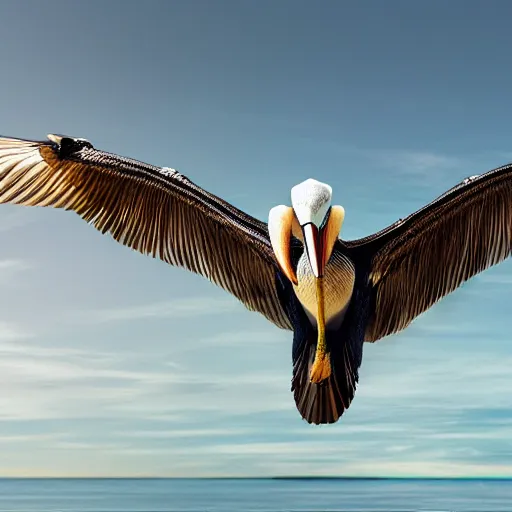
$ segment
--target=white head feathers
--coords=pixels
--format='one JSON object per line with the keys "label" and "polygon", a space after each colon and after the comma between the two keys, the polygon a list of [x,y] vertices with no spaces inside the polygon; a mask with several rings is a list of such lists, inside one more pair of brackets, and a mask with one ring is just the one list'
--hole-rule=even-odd
{"label": "white head feathers", "polygon": [[328,185],[313,179],[308,179],[303,182],[295,186],[291,190],[291,201],[296,216],[301,226],[311,222],[319,228],[324,220],[331,204],[332,192],[332,188]]}

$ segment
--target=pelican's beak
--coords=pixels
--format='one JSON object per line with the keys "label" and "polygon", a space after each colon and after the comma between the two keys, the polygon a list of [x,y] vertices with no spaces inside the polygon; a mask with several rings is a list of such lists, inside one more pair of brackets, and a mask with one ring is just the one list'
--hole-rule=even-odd
{"label": "pelican's beak", "polygon": [[345,214],[343,207],[336,205],[331,207],[326,220],[320,229],[312,222],[307,223],[302,226],[302,230],[304,245],[313,273],[316,278],[322,278],[324,275],[325,268],[333,251],[334,245],[340,233]]}
{"label": "pelican's beak", "polygon": [[314,275],[317,279],[323,277],[325,268],[325,247],[323,238],[316,225],[309,223],[302,227],[304,239],[304,243],[308,258]]}

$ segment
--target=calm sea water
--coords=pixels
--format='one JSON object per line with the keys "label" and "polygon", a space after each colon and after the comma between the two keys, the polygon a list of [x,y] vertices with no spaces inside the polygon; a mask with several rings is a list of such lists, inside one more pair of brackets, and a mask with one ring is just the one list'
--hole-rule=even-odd
{"label": "calm sea water", "polygon": [[185,512],[228,512],[313,511],[396,512],[407,511],[512,512],[512,481],[400,480],[170,480],[163,479],[129,480],[90,479],[54,480],[0,479],[0,512],[150,512],[176,511]]}

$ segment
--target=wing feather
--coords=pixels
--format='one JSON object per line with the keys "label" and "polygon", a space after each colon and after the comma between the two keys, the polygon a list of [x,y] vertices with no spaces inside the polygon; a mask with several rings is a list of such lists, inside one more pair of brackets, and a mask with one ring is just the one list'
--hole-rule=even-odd
{"label": "wing feather", "polygon": [[280,328],[291,329],[290,322],[278,299],[275,280],[278,269],[271,247],[266,224],[248,215],[226,202],[200,188],[177,171],[151,166],[138,161],[96,150],[88,141],[51,135],[48,141],[39,142],[0,137],[0,203],[11,203],[29,206],[44,206],[72,210],[103,233],[109,233],[117,241],[142,253],[157,257],[172,265],[183,267],[205,277],[236,296],[248,309],[258,311]]}
{"label": "wing feather", "polygon": [[374,341],[403,329],[416,317],[470,278],[510,256],[512,247],[512,165],[507,165],[477,177],[468,178],[417,212],[370,237],[345,243],[347,249],[358,254],[355,258],[369,258],[371,271],[370,280],[373,287],[374,313],[366,331],[366,341]]}

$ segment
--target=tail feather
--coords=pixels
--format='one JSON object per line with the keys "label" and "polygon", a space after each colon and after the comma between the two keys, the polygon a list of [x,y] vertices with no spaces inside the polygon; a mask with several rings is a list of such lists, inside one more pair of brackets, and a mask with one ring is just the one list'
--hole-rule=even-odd
{"label": "tail feather", "polygon": [[349,406],[354,397],[358,378],[358,366],[354,360],[351,348],[348,343],[332,343],[331,354],[332,372],[330,376],[319,383],[310,382],[310,371],[314,360],[316,347],[316,340],[309,337],[301,343],[301,347],[295,353],[292,383],[292,389],[297,408],[304,419],[309,423],[320,424],[335,423]]}

